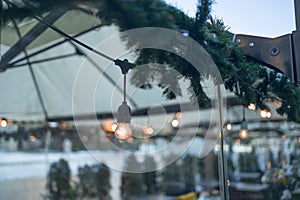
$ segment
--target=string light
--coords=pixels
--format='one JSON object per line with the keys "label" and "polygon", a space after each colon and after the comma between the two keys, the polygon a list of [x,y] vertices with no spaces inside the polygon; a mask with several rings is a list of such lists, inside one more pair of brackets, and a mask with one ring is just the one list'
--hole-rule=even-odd
{"label": "string light", "polygon": [[260,111],[260,117],[263,118],[271,118],[272,114],[271,113],[268,109],[264,109]]}
{"label": "string light", "polygon": [[177,128],[179,125],[179,120],[177,118],[173,118],[175,119],[172,119],[171,124],[173,128]]}
{"label": "string light", "polygon": [[[131,62],[130,64],[126,59],[124,61],[116,60],[115,63],[116,65],[120,66],[124,79],[123,85],[124,87],[123,92],[124,90],[123,97],[123,101],[121,105],[119,106],[118,110],[118,114],[117,125],[115,131],[115,137],[119,139],[120,140],[127,140],[132,136],[132,130],[130,126],[131,117],[130,114],[131,109],[130,108],[127,104],[126,99],[126,76],[129,70],[132,66]],[[130,142],[131,140],[131,139],[129,140]]]}
{"label": "string light", "polygon": [[251,103],[248,105],[248,109],[252,110],[256,110],[256,104],[255,103]]}
{"label": "string light", "polygon": [[232,129],[232,125],[229,121],[226,125],[226,129],[227,131],[231,131]]}
{"label": "string light", "polygon": [[7,119],[3,118],[0,120],[0,126],[3,128],[7,127],[9,125],[9,121]]}
{"label": "string light", "polygon": [[243,120],[241,124],[241,128],[239,132],[239,135],[241,139],[245,139],[248,138],[249,134],[248,129],[248,124],[245,119],[245,109],[243,106]]}

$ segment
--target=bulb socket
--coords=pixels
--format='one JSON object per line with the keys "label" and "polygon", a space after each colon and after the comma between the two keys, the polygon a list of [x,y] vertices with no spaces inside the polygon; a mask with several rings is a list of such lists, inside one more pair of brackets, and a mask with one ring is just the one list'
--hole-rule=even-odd
{"label": "bulb socket", "polygon": [[120,123],[124,122],[125,123],[130,123],[131,119],[130,113],[131,111],[130,107],[127,104],[127,102],[121,102],[123,103],[119,106],[118,111],[118,115],[117,122]]}

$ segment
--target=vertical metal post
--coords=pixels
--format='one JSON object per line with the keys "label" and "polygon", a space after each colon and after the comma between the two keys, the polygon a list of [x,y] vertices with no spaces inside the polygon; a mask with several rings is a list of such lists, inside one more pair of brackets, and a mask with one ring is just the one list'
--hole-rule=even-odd
{"label": "vertical metal post", "polygon": [[300,87],[300,1],[298,0],[294,0],[295,18],[296,25],[296,29],[292,34],[292,45],[291,43],[292,49],[292,63],[293,63],[291,67],[292,67],[294,72],[295,72],[294,79],[296,85]]}
{"label": "vertical metal post", "polygon": [[221,191],[223,194],[222,199],[225,200],[229,200],[228,182],[227,178],[226,161],[224,150],[224,141],[223,122],[223,106],[222,101],[223,99],[221,93],[221,89],[220,85],[217,86],[218,100],[218,109],[220,129],[220,154],[219,158],[220,162],[219,168],[220,174]]}
{"label": "vertical metal post", "polygon": [[2,44],[1,46],[2,40],[2,30],[1,32],[2,28],[2,24],[5,24],[1,21],[3,21],[3,1],[1,0],[0,3],[0,62],[2,59]]}
{"label": "vertical metal post", "polygon": [[[48,170],[50,169],[49,154],[49,145],[50,147],[52,133],[50,129],[48,127],[47,133],[46,131],[45,146],[45,175],[47,178],[48,174]],[[47,191],[47,182],[45,186],[45,191]]]}

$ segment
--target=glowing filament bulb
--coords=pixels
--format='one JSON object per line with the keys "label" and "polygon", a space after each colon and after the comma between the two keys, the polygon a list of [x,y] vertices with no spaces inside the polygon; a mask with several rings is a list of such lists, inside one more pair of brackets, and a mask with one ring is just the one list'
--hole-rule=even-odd
{"label": "glowing filament bulb", "polygon": [[115,131],[115,135],[118,139],[123,140],[127,140],[132,134],[132,130],[129,124],[124,122],[120,122],[122,123],[118,123],[117,127]]}
{"label": "glowing filament bulb", "polygon": [[240,130],[239,134],[240,138],[244,139],[248,138],[249,134],[247,130],[245,129],[241,129],[243,130]]}
{"label": "glowing filament bulb", "polygon": [[7,120],[6,119],[2,119],[1,122],[1,127],[5,128],[8,124]]}

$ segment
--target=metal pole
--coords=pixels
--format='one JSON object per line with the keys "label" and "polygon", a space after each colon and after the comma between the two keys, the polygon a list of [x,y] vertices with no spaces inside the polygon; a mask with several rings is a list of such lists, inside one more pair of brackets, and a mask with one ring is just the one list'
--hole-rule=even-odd
{"label": "metal pole", "polygon": [[[50,168],[50,164],[49,160],[50,162],[49,155],[49,148],[51,141],[51,137],[52,133],[50,129],[48,127],[47,133],[46,131],[45,147],[45,176],[48,177],[48,171]],[[48,196],[47,182],[45,185],[46,196]]]}
{"label": "metal pole", "polygon": [[223,110],[222,101],[221,90],[220,85],[217,86],[218,98],[218,112],[219,116],[220,132],[220,156],[219,154],[220,162],[219,168],[220,174],[221,190],[223,194],[222,199],[225,200],[229,200],[228,185],[227,175],[226,164],[226,160],[224,150],[224,141],[223,122]]}
{"label": "metal pole", "polygon": [[300,43],[299,45],[300,41],[300,0],[294,0],[295,18],[296,25],[296,29],[292,34],[292,45],[291,43],[292,49],[292,63],[293,63],[291,67],[292,67],[295,75],[294,76],[295,83],[299,88],[300,86]]}

